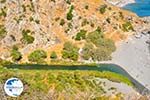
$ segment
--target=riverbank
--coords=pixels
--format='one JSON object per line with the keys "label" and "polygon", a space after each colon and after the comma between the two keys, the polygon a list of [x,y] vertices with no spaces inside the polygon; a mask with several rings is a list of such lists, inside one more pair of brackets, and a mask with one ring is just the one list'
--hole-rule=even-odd
{"label": "riverbank", "polygon": [[[109,72],[90,71],[88,70],[83,71],[79,70],[40,70],[36,69],[32,70],[14,69],[11,69],[1,68],[0,71],[0,83],[4,83],[7,79],[14,76],[19,78],[20,79],[21,79],[24,84],[24,90],[21,96],[18,97],[18,99],[30,98],[39,98],[37,100],[42,97],[42,100],[50,100],[46,97],[54,96],[54,90],[56,95],[57,94],[58,94],[66,92],[67,93],[67,97],[70,98],[73,96],[75,96],[74,98],[78,97],[79,99],[84,98],[80,97],[83,93],[83,97],[89,98],[89,95],[91,95],[95,97],[108,96],[116,96],[116,94],[120,93],[124,95],[128,98],[128,97],[132,95],[130,94],[138,96],[139,95],[131,85],[132,85],[131,81],[127,78],[121,75],[115,73]],[[62,99],[64,95],[61,95]],[[78,93],[81,93],[80,96],[79,95]],[[52,100],[56,100],[58,99],[54,99]],[[0,92],[2,93],[1,89]]]}
{"label": "riverbank", "polygon": [[[104,72],[102,76],[101,77],[109,79],[112,81],[119,82],[119,81],[125,83],[126,83],[131,86],[135,87],[137,91],[141,94],[144,91],[142,90],[147,90],[144,86],[137,81],[131,76],[130,77],[129,73],[120,66],[115,64],[106,64],[102,63],[104,64],[97,64],[96,66],[84,65],[76,65],[72,66],[60,65],[48,65],[32,64],[24,65],[20,64],[22,65],[17,64],[5,65],[5,68],[11,69],[15,70],[14,69],[30,71],[34,70],[34,71],[38,70],[36,71],[49,71],[47,70],[54,71],[75,71],[77,70],[82,72],[89,71],[102,72]],[[115,74],[121,76],[119,79],[119,77],[115,79],[113,79],[114,75]],[[131,81],[132,84],[131,85],[129,81]],[[108,73],[105,73],[106,72]],[[133,84],[135,85],[132,85]]]}
{"label": "riverbank", "polygon": [[135,0],[105,0],[108,2],[119,7],[123,7],[131,3],[135,3]]}
{"label": "riverbank", "polygon": [[149,79],[150,73],[150,51],[149,44],[146,42],[150,40],[150,35],[146,34],[140,34],[138,35],[129,37],[129,39],[125,41],[120,42],[116,51],[116,52],[113,53],[113,58],[111,62],[117,64],[121,66],[133,77],[146,87],[150,90],[150,77]]}

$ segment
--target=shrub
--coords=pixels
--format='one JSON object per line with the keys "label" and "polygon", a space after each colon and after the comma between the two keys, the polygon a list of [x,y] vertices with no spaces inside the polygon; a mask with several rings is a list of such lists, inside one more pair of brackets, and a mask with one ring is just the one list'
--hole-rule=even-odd
{"label": "shrub", "polygon": [[23,30],[22,32],[23,38],[21,40],[25,43],[30,44],[34,42],[34,37],[30,35],[27,35],[32,31],[28,30]]}
{"label": "shrub", "polygon": [[127,22],[123,24],[122,23],[122,27],[123,31],[128,32],[131,30],[132,32],[134,30],[132,25],[131,22]]}
{"label": "shrub", "polygon": [[28,60],[32,62],[40,63],[44,62],[44,59],[47,58],[47,53],[43,50],[37,50],[33,51],[28,57]]}
{"label": "shrub", "polygon": [[29,7],[30,11],[35,12],[34,5],[32,1],[33,0],[30,0],[30,6]]}
{"label": "shrub", "polygon": [[88,10],[89,6],[87,5],[86,4],[85,9]]}
{"label": "shrub", "polygon": [[50,56],[51,59],[57,59],[57,55],[55,51],[53,51]]}
{"label": "shrub", "polygon": [[5,3],[7,1],[5,0],[1,0],[0,3]]}
{"label": "shrub", "polygon": [[68,30],[72,29],[73,27],[72,23],[70,21],[68,24]]}
{"label": "shrub", "polygon": [[57,1],[54,0],[50,0],[55,3]]}
{"label": "shrub", "polygon": [[112,8],[110,7],[108,7],[108,10],[112,10]]}
{"label": "shrub", "polygon": [[36,18],[35,23],[40,24],[40,20],[37,19]]}
{"label": "shrub", "polygon": [[26,6],[24,5],[22,5],[23,12],[26,12]]}
{"label": "shrub", "polygon": [[92,59],[95,61],[101,61],[110,60],[111,59],[110,52],[107,48],[103,47],[100,48],[100,47],[96,49],[93,49],[92,54]]}
{"label": "shrub", "polygon": [[103,14],[106,12],[107,5],[101,5],[99,9],[100,13]]}
{"label": "shrub", "polygon": [[60,20],[60,24],[62,27],[65,23],[65,20],[63,19]]}
{"label": "shrub", "polygon": [[11,52],[11,56],[13,61],[17,61],[21,60],[22,56],[23,55],[19,52],[17,47],[15,46],[14,46]]}
{"label": "shrub", "polygon": [[122,12],[119,12],[119,16],[122,20],[124,17]]}
{"label": "shrub", "polygon": [[[114,41],[113,41],[110,39],[105,38],[103,33],[102,32],[100,27],[98,27],[95,31],[88,33],[87,38],[86,36],[86,41],[89,43],[93,43],[89,45],[86,44],[83,48],[82,53],[82,55],[83,59],[88,60],[90,58],[91,58],[95,61],[102,61],[111,59],[111,57],[112,51],[113,53],[116,49],[116,47]],[[92,46],[95,45],[95,48]]]}
{"label": "shrub", "polygon": [[67,14],[67,20],[72,20],[73,16],[72,11],[73,13],[74,6],[72,4],[71,6],[68,13]]}
{"label": "shrub", "polygon": [[79,53],[78,55],[79,48],[78,48],[70,42],[66,42],[64,45],[64,47],[62,53],[62,58],[67,59],[73,60],[76,61],[78,60]]}
{"label": "shrub", "polygon": [[99,43],[99,41],[100,43],[103,37],[104,37],[102,32],[101,31],[100,27],[99,29],[98,27],[95,31],[88,33],[87,38],[87,40],[92,42],[93,44],[98,45]]}
{"label": "shrub", "polygon": [[75,40],[81,40],[86,38],[86,32],[88,31],[83,30],[79,30],[81,31],[77,33]]}
{"label": "shrub", "polygon": [[7,14],[5,10],[5,8],[1,8],[0,15],[1,16],[6,17],[7,15]]}
{"label": "shrub", "polygon": [[82,49],[82,58],[86,60],[89,60],[91,58],[93,49],[94,48],[92,44],[90,43],[86,43]]}
{"label": "shrub", "polygon": [[84,26],[90,23],[88,21],[85,17],[85,20],[84,18],[81,24],[81,26]]}
{"label": "shrub", "polygon": [[66,3],[70,5],[71,4],[71,0],[66,0]]}
{"label": "shrub", "polygon": [[109,23],[111,23],[111,19],[109,18],[108,18],[105,20]]}
{"label": "shrub", "polygon": [[34,22],[34,19],[31,15],[29,19],[31,23],[33,20]]}
{"label": "shrub", "polygon": [[0,25],[0,40],[6,36],[7,32],[5,27],[3,26],[5,25]]}
{"label": "shrub", "polygon": [[103,39],[103,41],[100,46],[102,46],[106,48],[111,52],[113,52],[117,49],[116,48],[114,41],[110,39]]}

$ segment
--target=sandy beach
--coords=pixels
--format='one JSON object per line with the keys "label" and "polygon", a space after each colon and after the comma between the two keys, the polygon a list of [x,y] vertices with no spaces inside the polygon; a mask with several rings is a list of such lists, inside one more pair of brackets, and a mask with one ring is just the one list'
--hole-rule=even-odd
{"label": "sandy beach", "polygon": [[121,66],[134,78],[150,90],[150,47],[148,43],[145,42],[148,40],[150,40],[150,35],[147,34],[147,35],[140,34],[140,36],[138,38],[134,36],[131,36],[128,40],[120,42],[116,51],[116,52],[113,53],[113,58],[111,62],[117,64]]}

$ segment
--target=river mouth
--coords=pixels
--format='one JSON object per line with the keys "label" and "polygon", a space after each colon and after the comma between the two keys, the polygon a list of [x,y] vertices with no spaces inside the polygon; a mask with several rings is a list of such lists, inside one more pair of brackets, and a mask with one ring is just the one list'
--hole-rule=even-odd
{"label": "river mouth", "polygon": [[126,72],[123,68],[118,65],[114,64],[105,64],[89,65],[69,65],[71,66],[67,65],[68,66],[64,65],[48,65],[32,64],[26,64],[22,65],[16,64],[13,64],[9,65],[4,66],[9,69],[15,69],[30,70],[74,70],[89,71],[101,71],[99,72],[107,71],[122,75],[128,78],[133,84],[137,91],[138,92],[143,95],[148,94],[150,93],[150,91],[140,83],[131,76],[130,76],[128,72]]}

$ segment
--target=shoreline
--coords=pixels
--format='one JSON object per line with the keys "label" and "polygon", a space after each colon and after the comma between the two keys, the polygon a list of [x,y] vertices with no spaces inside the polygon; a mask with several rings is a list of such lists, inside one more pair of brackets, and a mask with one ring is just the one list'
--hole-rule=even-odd
{"label": "shoreline", "polygon": [[119,7],[123,7],[129,4],[137,2],[134,0],[127,0],[129,1],[125,0],[105,0],[108,2]]}
{"label": "shoreline", "polygon": [[113,57],[111,61],[108,62],[114,63],[119,65],[127,71],[133,78],[137,80],[146,87],[150,90],[150,82],[149,78],[150,74],[150,61],[150,50],[149,48],[150,44],[146,43],[146,41],[150,41],[150,35],[148,34],[142,34],[142,33],[138,35],[141,37],[132,36],[126,41],[121,41],[117,49],[113,54],[112,57]]}

